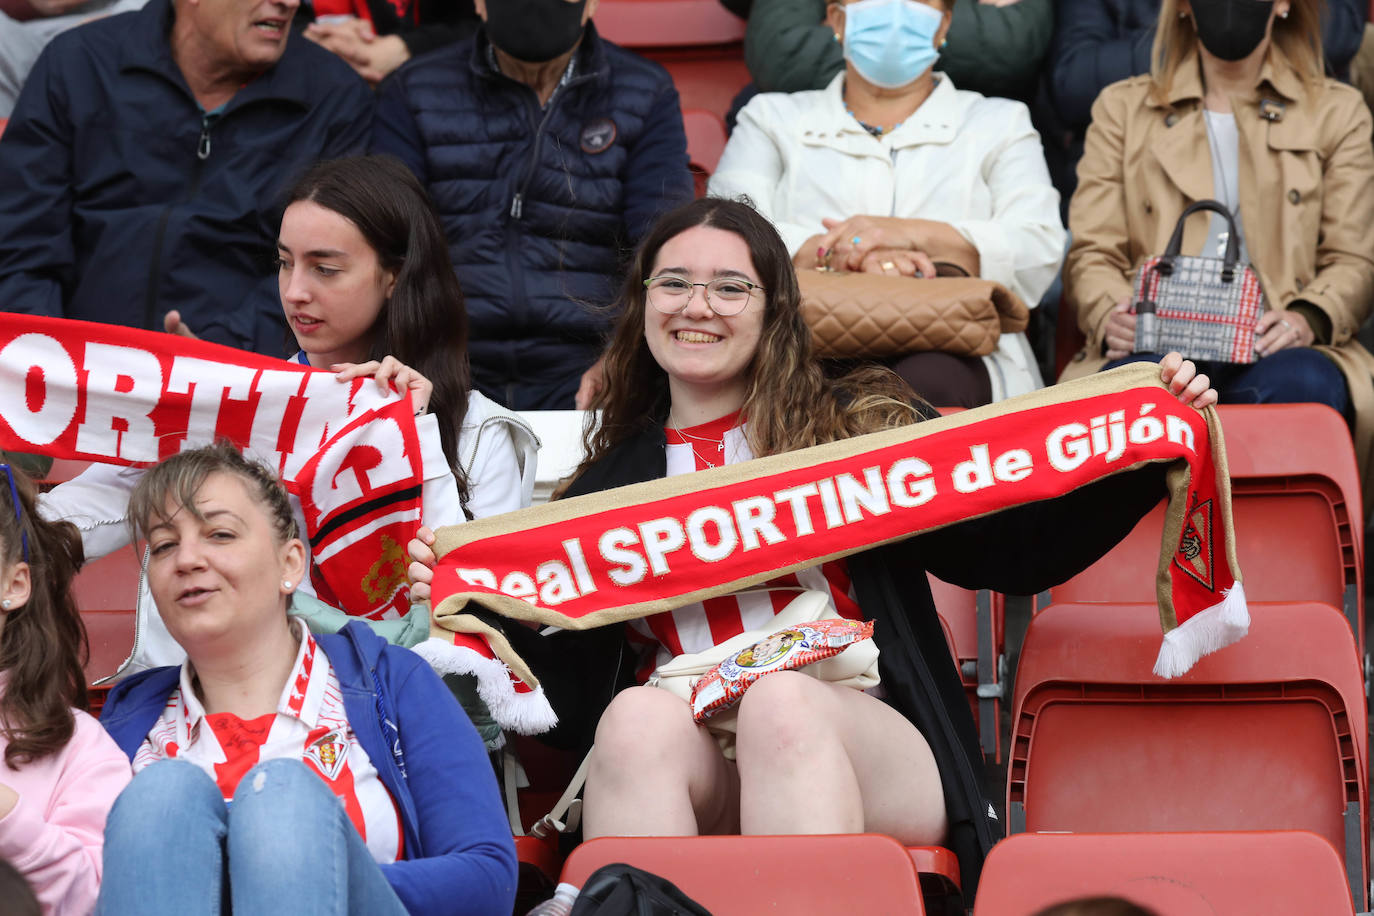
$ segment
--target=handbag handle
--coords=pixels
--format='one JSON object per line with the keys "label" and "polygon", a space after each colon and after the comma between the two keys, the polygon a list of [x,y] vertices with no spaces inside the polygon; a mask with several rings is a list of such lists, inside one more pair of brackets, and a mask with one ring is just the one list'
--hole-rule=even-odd
{"label": "handbag handle", "polygon": [[1228,283],[1234,280],[1237,264],[1239,260],[1239,239],[1233,215],[1223,204],[1211,199],[1204,199],[1191,204],[1183,211],[1178,220],[1174,231],[1157,267],[1160,273],[1167,276],[1172,272],[1174,259],[1180,255],[1185,224],[1188,217],[1195,212],[1209,211],[1222,215],[1226,220],[1228,228],[1228,238],[1223,260],[1222,281]]}

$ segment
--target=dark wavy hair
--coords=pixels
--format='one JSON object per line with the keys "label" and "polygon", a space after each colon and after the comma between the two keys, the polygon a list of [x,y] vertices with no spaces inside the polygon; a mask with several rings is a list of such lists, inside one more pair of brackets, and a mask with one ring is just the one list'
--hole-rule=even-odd
{"label": "dark wavy hair", "polygon": [[462,290],[453,270],[442,225],[422,185],[405,165],[391,156],[364,156],[322,161],[310,168],[288,193],[287,204],[308,200],[351,221],[376,253],[382,268],[396,273],[395,287],[371,331],[369,358],[379,360],[389,354],[422,374],[434,384],[429,410],[438,416],[442,447],[456,478],[462,502],[466,507],[469,491],[457,447],[472,382],[467,354],[468,322]]}
{"label": "dark wavy hair", "polygon": [[586,457],[577,473],[635,434],[665,421],[669,406],[668,377],[650,353],[645,337],[646,291],[642,282],[649,277],[660,250],[670,239],[693,227],[706,226],[732,232],[745,241],[759,279],[767,294],[762,333],[749,372],[749,383],[741,413],[747,420],[746,432],[752,454],[763,457],[913,422],[919,418],[906,385],[891,371],[875,367],[859,368],[838,379],[828,379],[814,355],[812,335],[801,314],[801,296],[791,258],[773,225],[746,202],[702,197],[663,215],[643,240],[629,268],[617,305],[618,315],[605,356],[605,385],[596,404],[602,411],[599,424],[584,433]]}
{"label": "dark wavy hair", "polygon": [[6,740],[5,761],[11,768],[57,753],[71,740],[75,726],[71,708],[87,708],[87,690],[83,668],[89,652],[86,631],[71,592],[71,584],[84,559],[79,530],[69,522],[47,522],[37,515],[31,482],[21,473],[11,470],[18,495],[17,510],[5,472],[0,471],[0,560],[7,571],[22,561],[28,563],[31,589],[27,603],[7,611],[0,637],[0,671],[7,677],[0,699],[0,731]]}

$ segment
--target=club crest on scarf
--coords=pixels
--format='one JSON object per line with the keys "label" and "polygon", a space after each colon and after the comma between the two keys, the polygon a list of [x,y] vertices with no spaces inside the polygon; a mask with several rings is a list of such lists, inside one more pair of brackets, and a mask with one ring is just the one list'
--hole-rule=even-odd
{"label": "club crest on scarf", "polygon": [[1204,500],[1194,505],[1185,517],[1179,548],[1174,557],[1174,565],[1209,590],[1214,590],[1213,562],[1212,519],[1213,504],[1211,500]]}
{"label": "club crest on scarf", "polygon": [[303,508],[312,555],[312,582],[321,598],[355,616],[386,618],[402,616],[410,609],[403,548],[419,527],[424,473],[420,443],[409,401],[402,394],[381,395],[372,383],[340,384],[329,372],[172,335],[63,319],[8,315],[0,335],[0,448],[70,459],[128,465],[147,465],[177,452],[224,438],[274,466]]}

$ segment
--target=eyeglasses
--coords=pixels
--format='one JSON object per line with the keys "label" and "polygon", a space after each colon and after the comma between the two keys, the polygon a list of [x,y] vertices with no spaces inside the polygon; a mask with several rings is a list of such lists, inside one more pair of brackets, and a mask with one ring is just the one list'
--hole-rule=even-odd
{"label": "eyeglasses", "polygon": [[707,306],[718,316],[727,317],[736,315],[743,311],[753,292],[766,290],[761,285],[736,277],[719,277],[707,282],[692,282],[676,276],[666,275],[650,278],[644,281],[648,302],[658,312],[670,315],[679,313],[687,307],[697,287],[703,287]]}
{"label": "eyeglasses", "polygon": [[22,513],[20,500],[12,470],[9,464],[0,464],[7,478],[12,502],[16,518],[20,528],[23,562],[29,562],[29,556],[26,533],[22,530]]}

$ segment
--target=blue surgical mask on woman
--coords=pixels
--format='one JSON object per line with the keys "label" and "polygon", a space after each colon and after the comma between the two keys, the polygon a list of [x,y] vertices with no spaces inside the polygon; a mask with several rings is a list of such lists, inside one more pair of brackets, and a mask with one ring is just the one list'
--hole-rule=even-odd
{"label": "blue surgical mask on woman", "polygon": [[938,56],[934,39],[943,21],[943,14],[929,5],[913,0],[860,0],[845,6],[844,56],[864,79],[882,88],[895,89],[909,84],[933,64]]}

